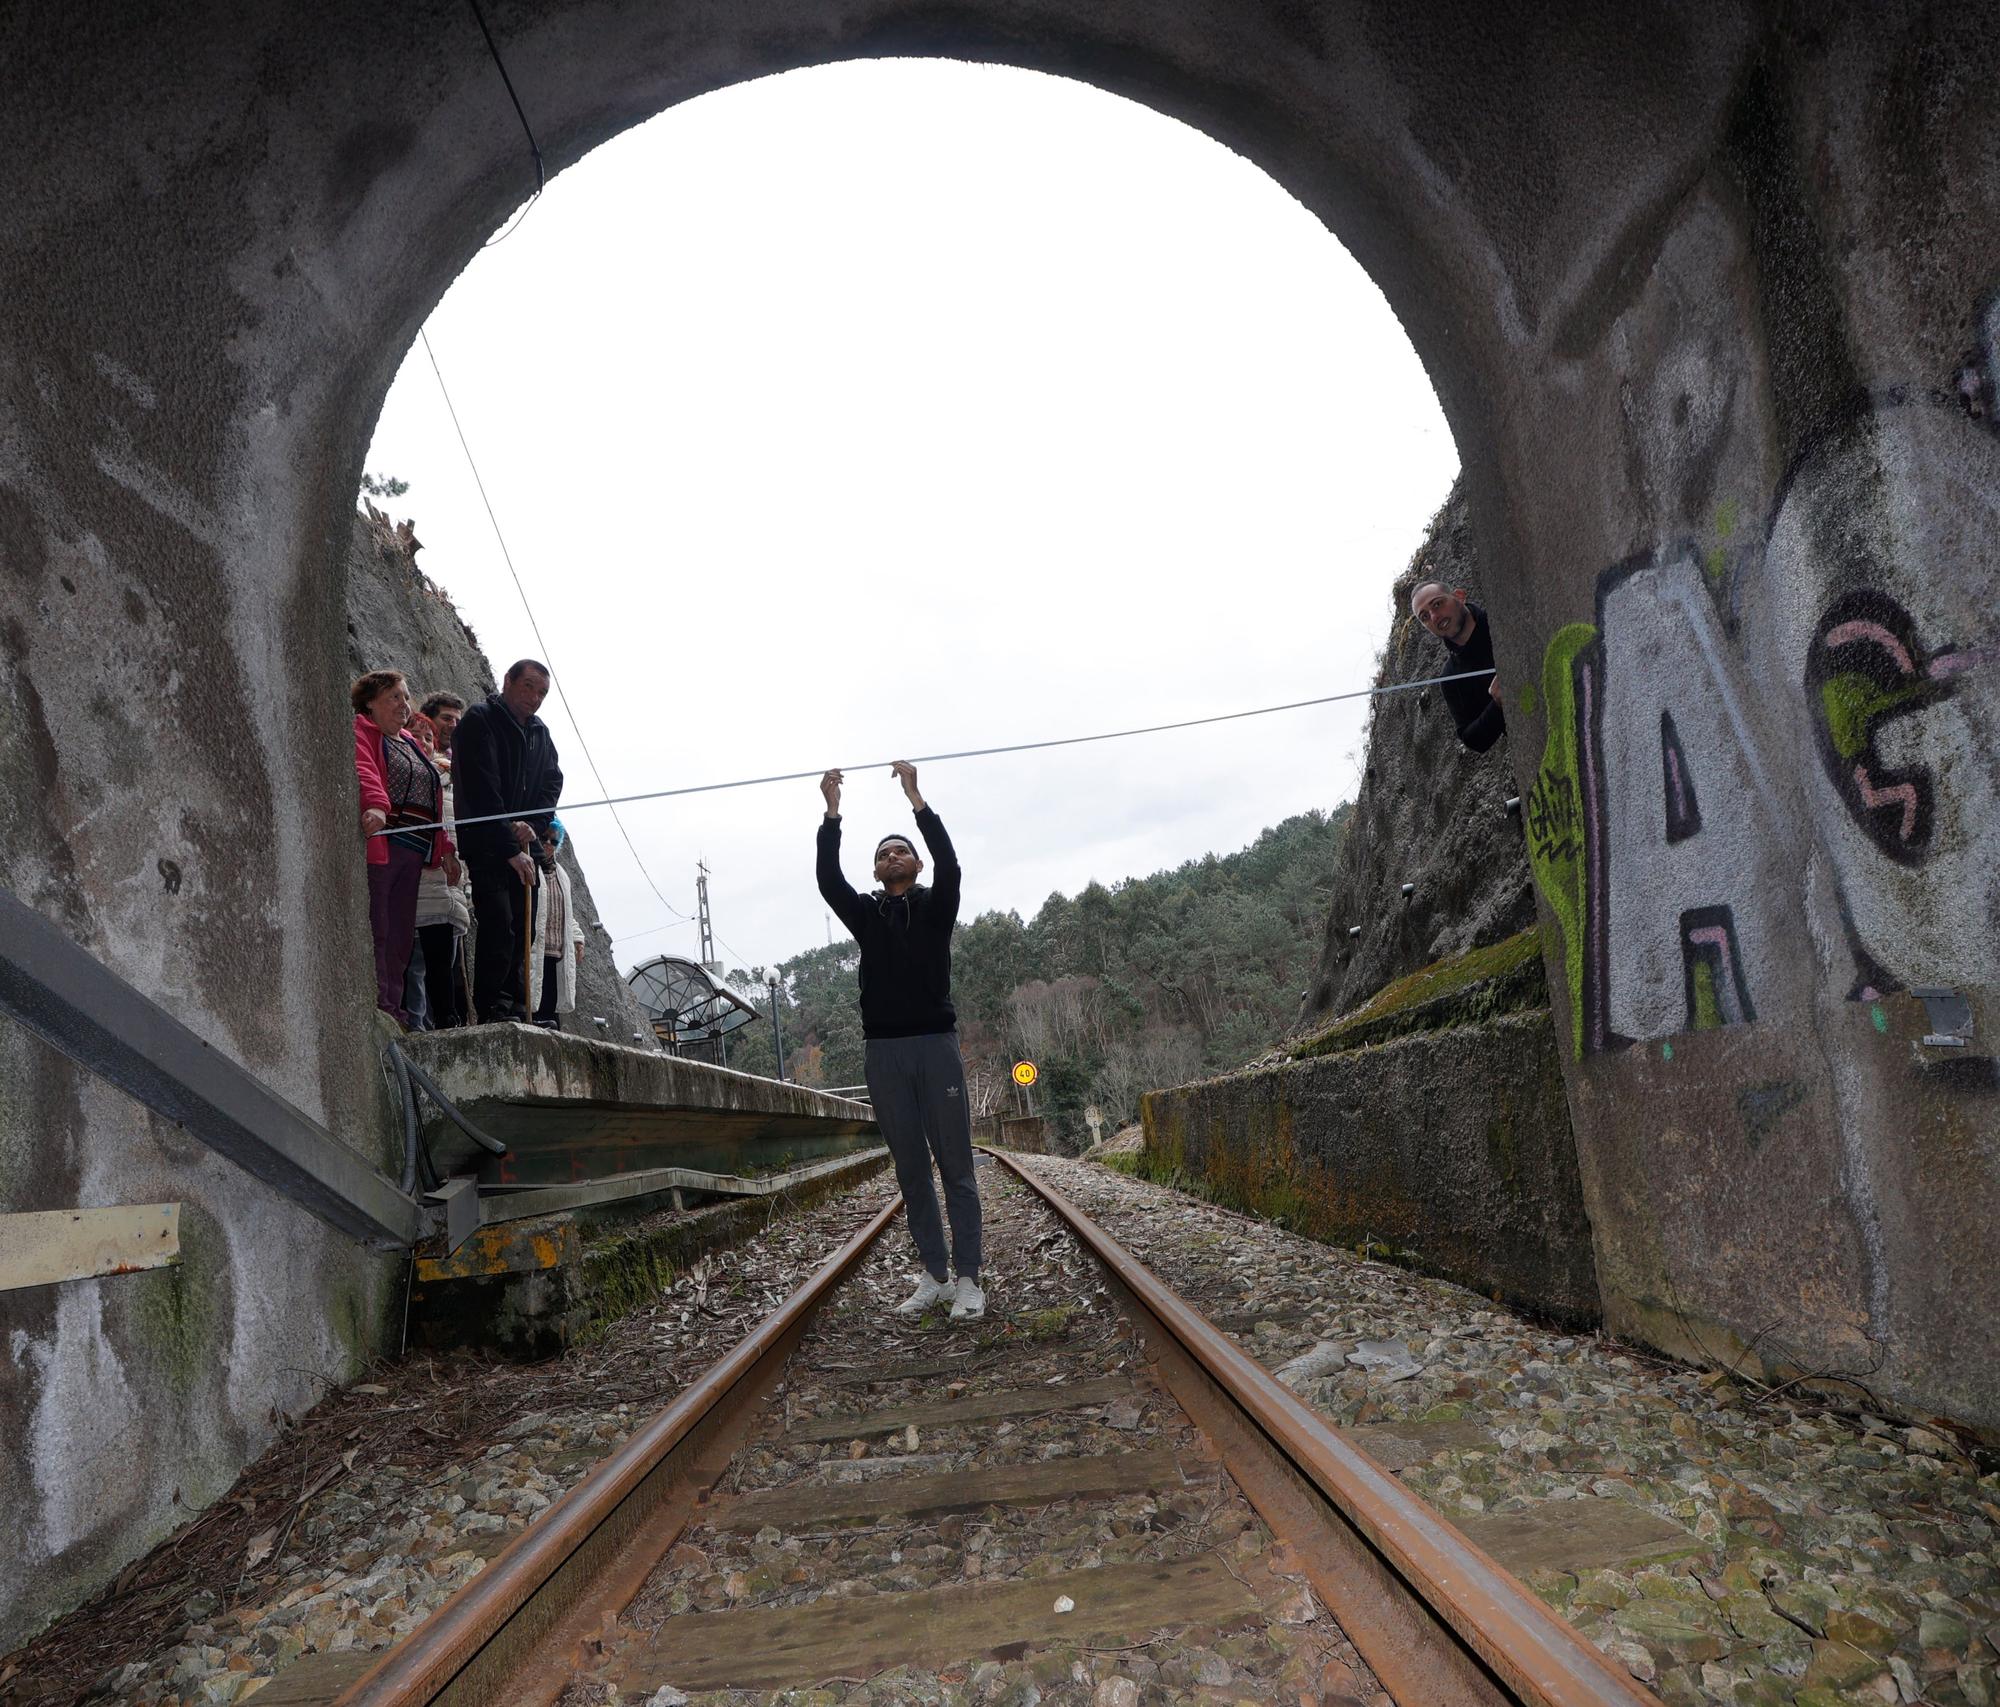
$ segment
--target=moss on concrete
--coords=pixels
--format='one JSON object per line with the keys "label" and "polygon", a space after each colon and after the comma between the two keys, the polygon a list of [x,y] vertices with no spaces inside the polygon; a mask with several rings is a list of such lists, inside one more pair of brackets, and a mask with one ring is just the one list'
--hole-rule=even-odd
{"label": "moss on concrete", "polygon": [[[694,1240],[672,1237],[671,1232],[610,1240],[586,1249],[581,1290],[587,1309],[586,1334],[599,1334],[621,1318],[650,1303],[671,1286],[677,1270],[673,1254],[689,1257]],[[701,1241],[707,1249],[734,1242],[723,1228],[702,1227],[710,1239]]]}
{"label": "moss on concrete", "polygon": [[1291,1055],[1301,1060],[1390,1041],[1395,1038],[1485,1022],[1500,1015],[1547,1006],[1548,996],[1539,927],[1532,927],[1498,943],[1441,959],[1385,986],[1360,1007],[1292,1047]]}
{"label": "moss on concrete", "polygon": [[137,1337],[177,1397],[184,1399],[194,1394],[225,1356],[230,1311],[226,1242],[219,1228],[197,1203],[186,1202],[179,1217],[180,1264],[127,1278]]}
{"label": "moss on concrete", "polygon": [[345,1258],[346,1268],[328,1290],[327,1322],[345,1357],[344,1372],[351,1377],[380,1356],[393,1352],[399,1343],[404,1297],[402,1277],[404,1259],[397,1254],[371,1258],[357,1254]]}

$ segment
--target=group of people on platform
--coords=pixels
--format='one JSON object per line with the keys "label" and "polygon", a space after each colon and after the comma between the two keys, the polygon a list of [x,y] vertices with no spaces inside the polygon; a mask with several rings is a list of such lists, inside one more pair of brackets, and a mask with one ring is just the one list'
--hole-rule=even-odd
{"label": "group of people on platform", "polygon": [[560,1030],[560,1015],[573,1011],[586,939],[569,874],[558,858],[566,833],[554,814],[563,783],[554,743],[538,712],[551,684],[546,666],[525,658],[509,668],[499,691],[470,706],[455,692],[432,692],[414,712],[407,679],[397,670],[368,671],[351,685],[355,766],[368,880],[378,1006],[408,1031],[515,1020]]}

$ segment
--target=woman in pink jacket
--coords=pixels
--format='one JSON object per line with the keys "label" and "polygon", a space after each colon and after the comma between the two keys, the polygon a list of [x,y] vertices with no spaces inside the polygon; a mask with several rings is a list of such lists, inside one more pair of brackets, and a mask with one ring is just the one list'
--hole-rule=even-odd
{"label": "woman in pink jacket", "polygon": [[443,830],[414,829],[378,836],[377,831],[441,823],[443,778],[419,743],[406,732],[411,702],[404,676],[394,671],[372,671],[356,679],[349,692],[354,712],[355,761],[367,862],[378,1006],[407,1030],[411,1021],[403,1005],[404,980],[414,944],[417,899],[421,873],[429,866],[444,864],[448,883],[458,882],[458,863],[452,840]]}

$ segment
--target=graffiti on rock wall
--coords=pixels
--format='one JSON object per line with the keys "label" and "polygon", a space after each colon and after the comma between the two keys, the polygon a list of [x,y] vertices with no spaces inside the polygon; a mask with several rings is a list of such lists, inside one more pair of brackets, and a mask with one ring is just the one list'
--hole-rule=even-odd
{"label": "graffiti on rock wall", "polygon": [[1934,829],[1934,777],[1927,764],[1900,766],[1885,761],[1879,743],[1888,726],[1948,696],[1964,655],[1952,649],[1926,659],[1913,619],[1892,596],[1871,587],[1839,597],[1816,624],[1806,662],[1805,683],[1817,715],[1818,743],[1827,774],[1851,816],[1884,855],[1903,864],[1920,864],[1929,853]]}
{"label": "graffiti on rock wall", "polygon": [[1802,461],[1781,491],[1741,618],[1733,622],[1694,543],[1678,543],[1615,565],[1598,578],[1595,623],[1563,627],[1545,649],[1539,692],[1546,743],[1523,810],[1531,867],[1560,929],[1574,1049],[1579,1056],[1686,1031],[1802,1018],[1814,992],[1789,944],[1810,941],[1847,998],[1868,1001],[1912,983],[1988,983],[2000,927],[2000,675],[1992,612],[2000,608],[2000,438],[1955,410],[1890,402]]}
{"label": "graffiti on rock wall", "polygon": [[1749,1022],[1779,1005],[1767,973],[1782,960],[1781,943],[1790,919],[1764,865],[1784,812],[1761,749],[1745,671],[1726,633],[1696,548],[1683,543],[1618,566],[1599,578],[1597,604],[1601,684],[1594,732],[1601,802],[1604,1040],[1638,1040]]}
{"label": "graffiti on rock wall", "polygon": [[1764,879],[1773,828],[1784,815],[1754,734],[1741,668],[1722,629],[1700,555],[1689,545],[1618,564],[1599,579],[1597,623],[1563,628],[1545,652],[1541,688],[1547,742],[1525,812],[1531,866],[1561,928],[1574,1048],[1580,1055],[1686,1031],[1750,1023],[1759,1016],[1758,970],[1776,961],[1778,938],[1791,923],[1781,890]]}
{"label": "graffiti on rock wall", "polygon": [[1538,886],[1559,923],[1566,983],[1571,995],[1571,1044],[1577,1056],[1603,1047],[1596,991],[1595,957],[1587,951],[1589,884],[1587,876],[1588,850],[1602,841],[1585,823],[1586,808],[1596,809],[1596,795],[1587,785],[1583,753],[1588,731],[1597,630],[1589,624],[1571,624],[1558,631],[1545,650],[1539,695],[1547,731],[1543,756],[1524,805],[1523,819],[1531,864]]}
{"label": "graffiti on rock wall", "polygon": [[[1964,396],[1965,408],[1881,405],[1857,432],[1807,457],[1785,486],[1766,544],[1760,580],[1769,590],[1757,635],[1771,679],[1796,685],[1796,714],[1813,840],[1825,852],[1850,969],[1847,996],[1866,1001],[1908,985],[1990,983],[2000,931],[2000,681],[1996,681],[1995,611],[2000,609],[2000,436],[2000,419]],[[1979,382],[1990,390],[1995,376],[1988,339]]]}

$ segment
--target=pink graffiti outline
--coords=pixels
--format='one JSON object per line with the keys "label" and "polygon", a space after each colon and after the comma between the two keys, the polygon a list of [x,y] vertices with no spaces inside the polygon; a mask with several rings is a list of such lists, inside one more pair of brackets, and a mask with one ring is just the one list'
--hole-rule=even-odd
{"label": "pink graffiti outline", "polygon": [[[1717,982],[1718,1005],[1727,1000],[1731,1009],[1735,1008],[1736,979],[1730,948],[1728,931],[1722,925],[1710,925],[1688,931],[1688,941],[1697,946],[1715,948],[1722,976]],[[1742,1017],[1739,1011],[1729,1023],[1742,1023]]]}
{"label": "pink graffiti outline", "polygon": [[1996,657],[2000,657],[2000,648],[1985,646],[1961,649],[1943,653],[1932,658],[1927,665],[1926,674],[1933,680],[1946,680],[1993,662]]}
{"label": "pink graffiti outline", "polygon": [[1900,804],[1902,808],[1902,821],[1899,839],[1907,844],[1914,834],[1919,807],[1919,797],[1915,785],[1907,781],[1879,789],[1872,787],[1866,768],[1858,763],[1853,772],[1855,785],[1866,808],[1872,811],[1891,805]]}
{"label": "pink graffiti outline", "polygon": [[1871,643],[1890,653],[1896,660],[1905,676],[1917,673],[1915,663],[1906,647],[1884,625],[1865,619],[1855,619],[1838,625],[1825,634],[1825,644],[1831,649],[1858,642]]}

